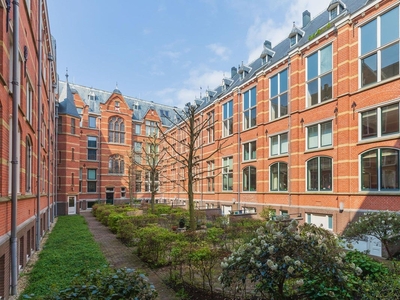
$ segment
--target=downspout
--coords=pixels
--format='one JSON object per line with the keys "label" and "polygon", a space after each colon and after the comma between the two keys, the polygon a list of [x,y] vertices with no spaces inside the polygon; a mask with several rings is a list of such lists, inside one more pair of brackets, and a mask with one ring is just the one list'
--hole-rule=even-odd
{"label": "downspout", "polygon": [[38,23],[38,49],[37,47],[38,55],[38,81],[37,85],[38,89],[37,96],[38,94],[38,103],[37,110],[38,114],[37,127],[38,125],[37,132],[37,191],[36,224],[36,242],[35,246],[37,252],[40,248],[40,241],[41,237],[40,230],[40,199],[41,193],[40,184],[41,178],[40,174],[41,166],[41,124],[43,113],[41,109],[42,104],[41,101],[41,90],[42,68],[42,14],[42,0],[39,0],[38,3],[39,18]]}
{"label": "downspout", "polygon": [[18,0],[13,0],[13,41],[14,45],[13,50],[13,67],[12,90],[13,94],[12,115],[12,158],[11,162],[12,166],[11,199],[11,254],[11,295],[17,295],[18,266],[17,241],[17,207],[18,165],[18,104],[20,100],[19,77],[19,70],[18,66],[19,56],[19,4]]}
{"label": "downspout", "polygon": [[241,150],[240,152],[241,147],[240,142],[241,140],[240,135],[241,131],[240,124],[240,109],[241,101],[240,103],[241,97],[241,91],[239,87],[237,94],[238,104],[238,134],[237,138],[238,150],[237,149],[238,155],[238,183],[237,202],[237,210],[240,210],[240,198],[241,180],[240,176],[241,172]]}
{"label": "downspout", "polygon": [[292,125],[291,104],[291,82],[290,78],[291,70],[291,65],[290,56],[288,59],[288,79],[287,77],[288,83],[288,114],[289,118],[288,120],[289,124],[288,125],[289,129],[288,136],[288,158],[287,175],[287,179],[289,182],[287,183],[288,191],[288,202],[289,208],[292,204],[292,197],[291,188],[292,182],[293,181],[289,180],[291,173],[290,175],[291,165],[291,142]]}
{"label": "downspout", "polygon": [[[100,202],[101,200],[101,117],[100,115],[99,122],[99,131],[98,129],[99,134],[98,135],[99,141],[98,146],[99,144],[99,154],[98,158],[99,162],[99,170],[98,174],[99,178],[99,203],[102,203]],[[107,202],[107,198],[106,196],[106,200]]]}
{"label": "downspout", "polygon": [[54,213],[55,217],[58,217],[58,120],[59,122],[58,108],[59,106],[58,101],[55,101],[55,157],[54,161],[55,167],[54,165],[55,170],[54,189]]}
{"label": "downspout", "polygon": [[[50,190],[51,192],[50,185],[51,178],[50,165],[50,151],[51,147],[50,134],[51,114],[49,111],[48,118],[48,126],[47,130],[48,144],[48,154],[49,152],[48,159],[48,179],[47,200],[47,225],[48,223],[47,229],[51,228],[50,227],[51,222],[50,213]],[[50,75],[47,79],[48,85],[48,97],[49,109],[50,109],[52,101],[51,88],[50,84],[51,82]],[[50,71],[51,58],[49,52],[48,57],[49,69]]]}

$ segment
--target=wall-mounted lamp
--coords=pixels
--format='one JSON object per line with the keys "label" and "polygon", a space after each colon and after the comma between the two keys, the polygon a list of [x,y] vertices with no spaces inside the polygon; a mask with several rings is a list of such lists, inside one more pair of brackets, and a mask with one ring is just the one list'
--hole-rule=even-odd
{"label": "wall-mounted lamp", "polygon": [[336,106],[334,110],[334,114],[337,119],[338,113],[338,107]]}
{"label": "wall-mounted lamp", "polygon": [[351,106],[351,107],[353,111],[354,112],[357,105],[355,101],[354,100]]}
{"label": "wall-mounted lamp", "polygon": [[339,204],[339,212],[342,213],[343,213],[344,209],[344,203],[342,200]]}
{"label": "wall-mounted lamp", "polygon": [[304,119],[302,118],[301,118],[300,122],[302,129],[304,124]]}
{"label": "wall-mounted lamp", "polygon": [[268,129],[266,129],[265,132],[265,136],[269,135],[268,134]]}

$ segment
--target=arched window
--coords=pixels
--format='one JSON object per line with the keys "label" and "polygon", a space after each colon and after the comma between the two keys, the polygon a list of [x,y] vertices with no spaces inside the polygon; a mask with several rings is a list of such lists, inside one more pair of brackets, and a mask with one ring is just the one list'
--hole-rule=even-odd
{"label": "arched window", "polygon": [[307,191],[332,191],[332,159],[328,157],[317,157],[310,159],[307,163]]}
{"label": "arched window", "polygon": [[380,148],[378,149],[370,150],[361,155],[361,190],[374,190],[378,191],[385,190],[399,190],[399,149]]}
{"label": "arched window", "polygon": [[277,162],[279,163],[275,163],[270,166],[270,190],[273,191],[287,191],[287,182],[288,178],[287,174],[288,168],[286,163],[282,162]]}
{"label": "arched window", "polygon": [[109,157],[109,173],[112,174],[124,174],[124,160],[122,156],[118,154],[116,154]]}
{"label": "arched window", "polygon": [[122,144],[125,143],[125,128],[123,119],[119,117],[114,116],[109,119],[108,128],[109,133],[108,134],[108,142],[113,143],[118,143]]}
{"label": "arched window", "polygon": [[31,193],[32,181],[32,153],[33,155],[32,143],[31,139],[28,135],[26,138],[26,165],[25,169],[26,175],[26,191],[27,193]]}
{"label": "arched window", "polygon": [[243,169],[243,191],[256,191],[256,168],[252,166],[248,166]]}

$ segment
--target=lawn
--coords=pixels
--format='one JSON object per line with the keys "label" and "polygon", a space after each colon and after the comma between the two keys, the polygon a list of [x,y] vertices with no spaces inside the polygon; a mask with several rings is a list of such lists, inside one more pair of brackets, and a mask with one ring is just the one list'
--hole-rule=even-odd
{"label": "lawn", "polygon": [[77,215],[73,216],[60,216],[45,245],[39,255],[39,259],[29,274],[24,274],[29,277],[29,284],[21,295],[29,295],[34,294],[33,299],[39,299],[45,296],[49,296],[56,292],[69,286],[73,278],[84,269],[89,271],[98,269],[98,268],[107,264],[106,258],[104,256],[89,230],[84,217]]}

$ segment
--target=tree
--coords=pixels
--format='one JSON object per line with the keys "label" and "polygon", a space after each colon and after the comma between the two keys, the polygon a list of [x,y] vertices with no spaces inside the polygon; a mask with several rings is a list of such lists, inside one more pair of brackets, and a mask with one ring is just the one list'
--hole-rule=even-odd
{"label": "tree", "polygon": [[242,245],[221,263],[223,271],[219,281],[226,287],[233,287],[235,293],[246,292],[246,284],[253,288],[256,299],[325,299],[329,298],[342,299],[353,299],[359,282],[358,276],[363,271],[352,263],[345,262],[345,254],[340,246],[337,238],[331,233],[321,228],[311,224],[305,224],[299,227],[296,220],[285,220],[280,222],[268,221],[265,227],[260,227],[257,231],[258,237]]}
{"label": "tree", "polygon": [[151,210],[154,214],[154,208],[155,198],[158,191],[159,190],[161,165],[164,157],[166,153],[160,149],[160,139],[158,136],[158,131],[155,131],[144,140],[140,149],[132,148],[129,157],[130,161],[128,178],[131,198],[131,203],[133,200],[133,186],[136,180],[137,172],[143,171],[145,174],[145,179],[146,188],[151,194]]}
{"label": "tree", "polygon": [[392,258],[393,254],[389,246],[392,245],[400,240],[400,216],[398,212],[382,211],[377,211],[375,212],[368,212],[363,214],[357,221],[349,223],[347,227],[343,233],[343,237],[350,240],[363,240],[368,236],[372,236],[380,240],[388,254],[388,258]]}
{"label": "tree", "polygon": [[[194,195],[193,186],[196,182],[201,180],[202,175],[208,171],[200,167],[217,153],[220,152],[224,143],[219,140],[215,140],[216,147],[205,155],[201,155],[200,151],[203,146],[202,134],[211,124],[215,122],[213,114],[208,114],[203,119],[203,114],[199,110],[199,105],[190,103],[187,103],[184,110],[175,109],[177,119],[168,118],[172,125],[172,130],[164,132],[160,130],[163,139],[167,146],[165,150],[169,158],[180,164],[186,171],[186,178],[182,180],[178,180],[177,184],[187,193],[189,208],[189,222],[191,230],[195,230],[197,226],[195,215]],[[174,130],[180,130],[186,138],[181,140],[176,136],[170,133]],[[182,144],[186,151],[180,151],[174,144]]]}

